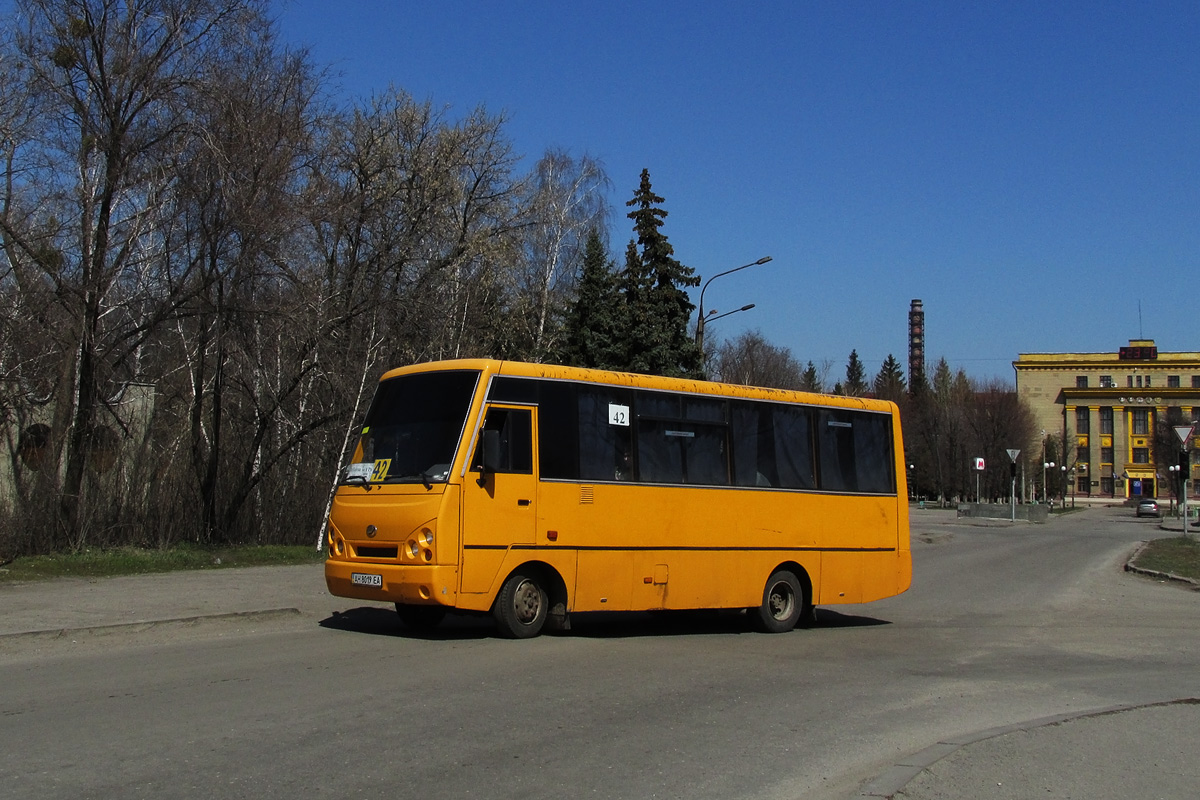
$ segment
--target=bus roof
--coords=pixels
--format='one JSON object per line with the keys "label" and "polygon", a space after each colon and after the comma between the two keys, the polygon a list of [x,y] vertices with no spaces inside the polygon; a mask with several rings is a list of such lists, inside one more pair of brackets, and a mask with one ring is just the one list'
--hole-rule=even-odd
{"label": "bus roof", "polygon": [[454,360],[423,362],[386,371],[381,380],[413,373],[450,370],[477,370],[485,374],[572,381],[636,388],[717,396],[834,406],[890,413],[896,413],[896,403],[873,398],[853,397],[723,383],[685,378],[668,377],[549,364],[490,359],[460,359]]}

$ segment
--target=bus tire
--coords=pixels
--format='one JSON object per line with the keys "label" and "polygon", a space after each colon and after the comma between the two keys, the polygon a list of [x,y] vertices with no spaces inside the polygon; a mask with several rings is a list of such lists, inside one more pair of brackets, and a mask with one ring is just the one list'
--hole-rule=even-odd
{"label": "bus tire", "polygon": [[507,578],[497,596],[492,609],[498,632],[504,637],[517,639],[532,638],[540,633],[547,619],[549,607],[548,595],[537,574],[523,569],[518,569]]}
{"label": "bus tire", "polygon": [[446,607],[437,605],[412,605],[396,603],[395,607],[401,621],[406,627],[420,631],[425,631],[436,627],[445,617],[447,613]]}
{"label": "bus tire", "polygon": [[796,577],[790,571],[778,570],[770,576],[765,586],[761,605],[752,611],[752,617],[759,630],[770,633],[780,633],[792,630],[800,618],[805,606],[804,593]]}

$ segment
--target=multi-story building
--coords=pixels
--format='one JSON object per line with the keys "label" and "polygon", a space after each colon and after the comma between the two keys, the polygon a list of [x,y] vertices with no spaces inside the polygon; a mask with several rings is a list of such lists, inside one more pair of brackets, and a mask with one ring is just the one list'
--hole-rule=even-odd
{"label": "multi-story building", "polygon": [[[1065,444],[1065,465],[1074,478],[1074,489],[1082,495],[1128,498],[1136,496],[1163,497],[1172,496],[1172,481],[1177,479],[1181,446],[1173,428],[1195,425],[1195,432],[1200,432],[1200,352],[1160,352],[1152,340],[1130,340],[1129,345],[1107,353],[1022,353],[1014,363],[1018,395],[1027,400],[1046,436]],[[1188,439],[1190,471],[1189,498],[1196,496],[1197,460],[1197,436]]]}

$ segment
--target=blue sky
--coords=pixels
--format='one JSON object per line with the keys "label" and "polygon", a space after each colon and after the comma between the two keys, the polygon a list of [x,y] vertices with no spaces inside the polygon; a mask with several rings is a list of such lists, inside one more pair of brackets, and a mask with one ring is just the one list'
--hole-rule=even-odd
{"label": "blue sky", "polygon": [[929,361],[942,357],[976,377],[1012,379],[1011,361],[1021,352],[1114,350],[1131,338],[1155,338],[1161,350],[1200,350],[1200,3],[1190,2],[583,2],[418,2],[282,0],[274,6],[284,39],[340,74],[340,97],[361,99],[394,85],[459,115],[481,105],[508,116],[507,132],[530,166],[549,146],[600,158],[614,183],[612,247],[619,257],[632,233],[623,213],[645,167],[669,214],[664,227],[679,259],[706,277],[770,254],[774,261],[713,281],[705,305],[723,311],[754,302],[757,308],[715,322],[708,335],[731,336],[755,328],[803,362],[831,360],[836,379],[855,348],[872,374],[890,352],[907,365],[907,315],[911,298],[924,300]]}

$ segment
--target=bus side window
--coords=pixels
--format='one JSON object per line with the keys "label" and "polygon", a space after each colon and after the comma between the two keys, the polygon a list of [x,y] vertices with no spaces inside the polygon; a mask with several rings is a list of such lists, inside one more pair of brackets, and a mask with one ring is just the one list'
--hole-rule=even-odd
{"label": "bus side window", "polygon": [[[484,431],[499,431],[500,448],[497,472],[502,473],[532,474],[532,427],[531,412],[527,409],[492,408],[488,412],[484,425]],[[479,471],[482,466],[482,435],[472,461],[472,470]]]}
{"label": "bus side window", "polygon": [[895,491],[896,482],[891,467],[891,419],[885,415],[838,409],[824,409],[819,413],[818,426],[821,488],[827,490],[887,494]]}

